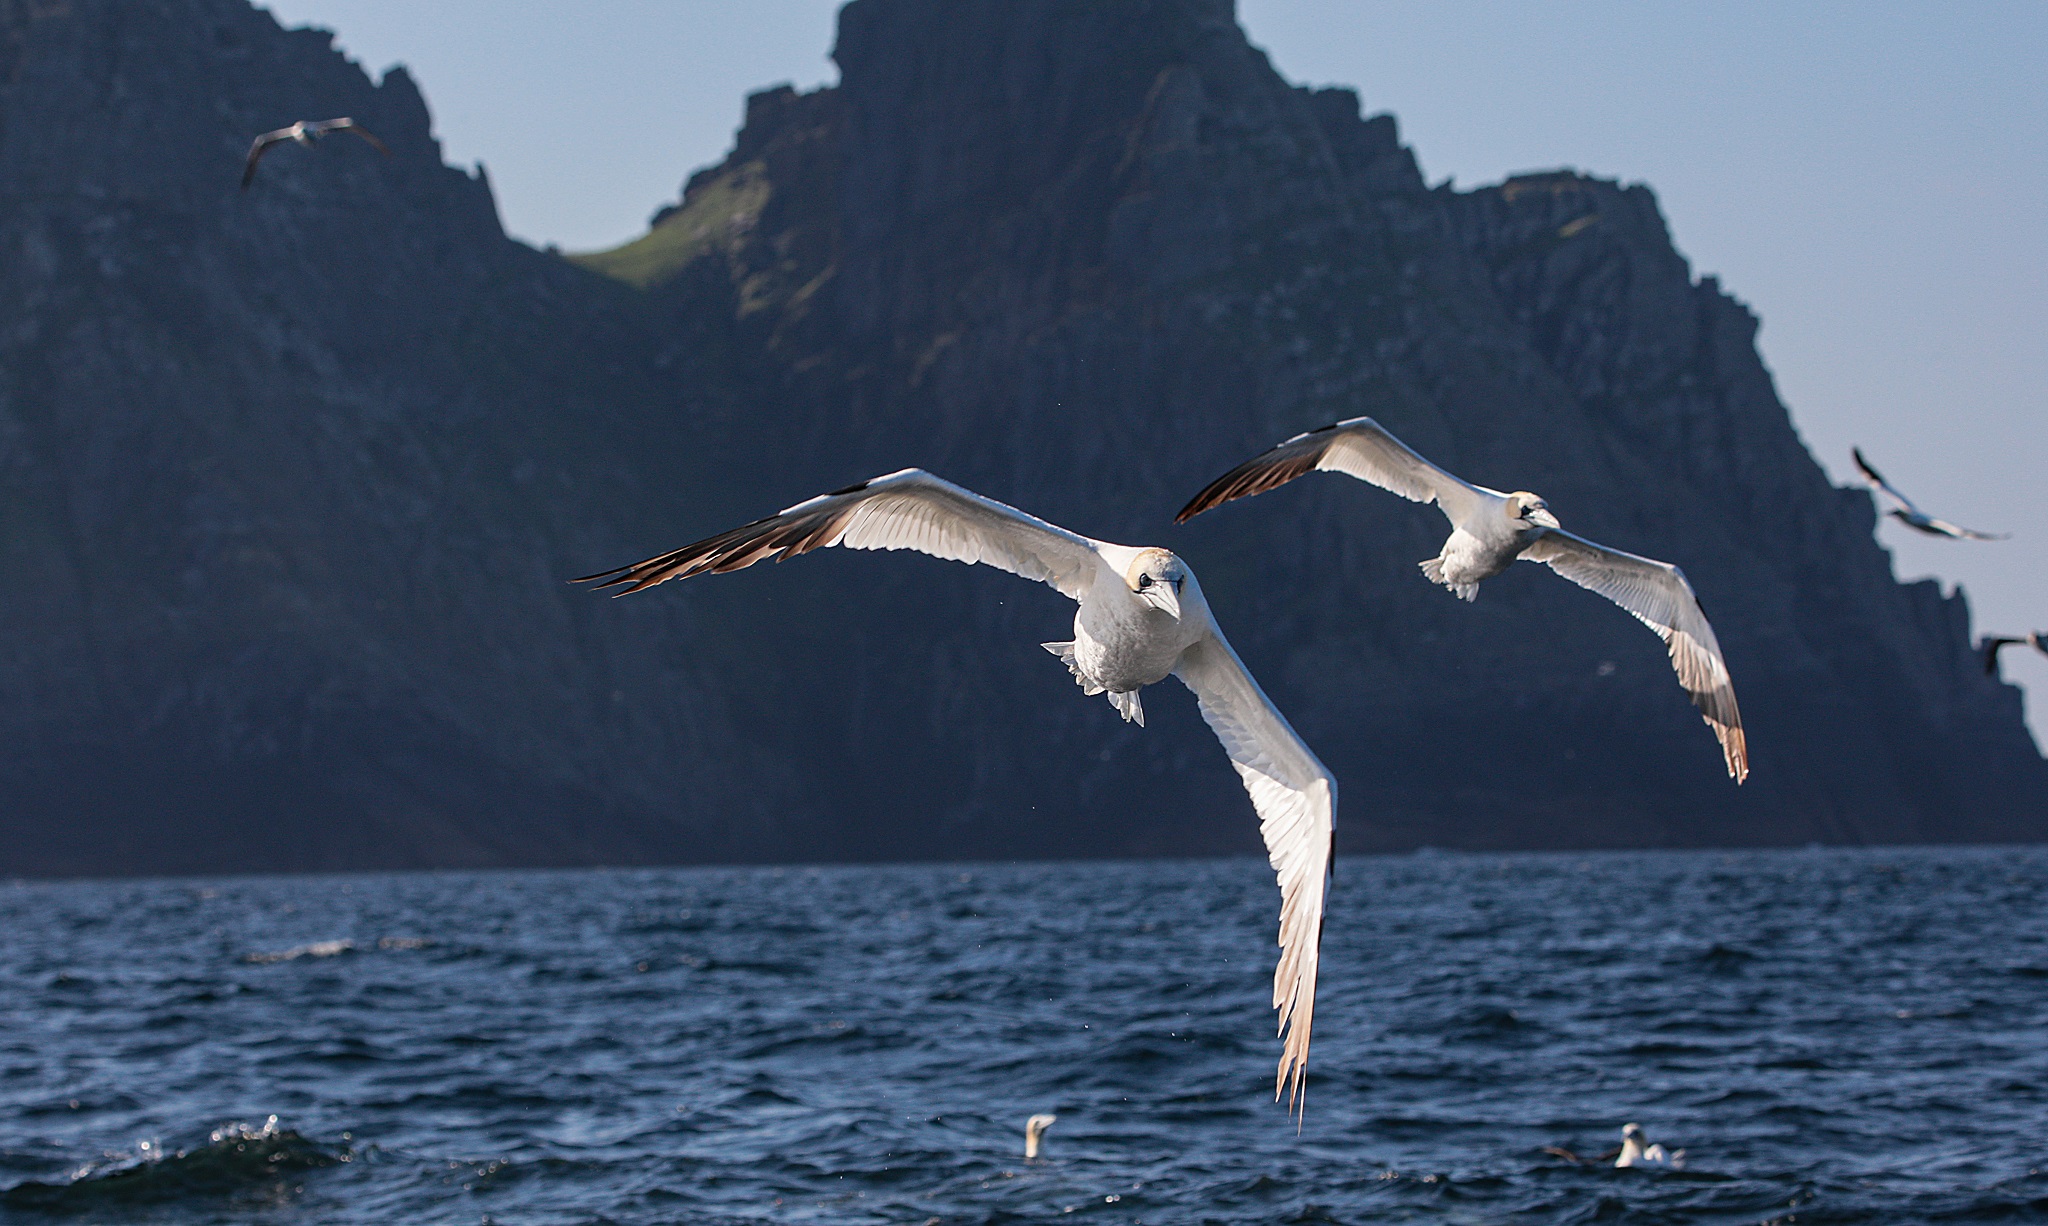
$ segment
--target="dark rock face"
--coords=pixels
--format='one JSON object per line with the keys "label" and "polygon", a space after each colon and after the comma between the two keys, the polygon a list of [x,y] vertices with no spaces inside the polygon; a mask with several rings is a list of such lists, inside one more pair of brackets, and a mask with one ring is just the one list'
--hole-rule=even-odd
{"label": "dark rock face", "polygon": [[[0,871],[73,873],[564,862],[738,853],[722,811],[750,813],[741,770],[706,780],[688,762],[752,760],[692,681],[681,609],[650,604],[633,619],[591,622],[597,607],[561,582],[625,548],[612,528],[678,503],[652,458],[695,455],[688,397],[661,366],[676,361],[633,294],[503,238],[486,183],[442,166],[419,92],[401,72],[374,86],[314,32],[282,32],[267,15],[225,0],[77,0],[64,4],[0,4],[0,539],[9,582],[0,606]],[[295,120],[348,114],[385,139],[391,159],[349,138],[272,151],[247,194],[235,189],[251,135]]]}
{"label": "dark rock face", "polygon": [[[739,523],[824,489],[915,463],[1094,536],[1174,547],[1195,566],[1242,654],[1344,784],[1343,846],[1554,846],[2038,838],[2048,833],[2048,772],[2020,724],[2017,696],[1976,669],[1962,599],[1892,581],[1864,495],[1831,489],[1798,440],[1753,349],[1754,318],[1682,264],[1647,191],[1561,173],[1469,193],[1427,190],[1387,116],[1361,120],[1352,94],[1289,88],[1245,41],[1224,2],[856,0],[842,14],[838,88],[756,95],[734,150],[634,247],[592,259],[639,290],[504,239],[483,180],[442,166],[419,93],[401,72],[374,86],[314,32],[286,32],[239,0],[0,0],[0,540],[10,578],[0,612],[0,872],[79,873],[732,859],[1195,853],[1256,847],[1249,804],[1185,694],[1159,686],[1143,731],[1081,694],[1037,641],[1068,637],[1071,605],[1011,577],[907,556],[826,554],[606,602],[560,582]],[[1527,566],[1462,605],[1415,572],[1445,534],[1439,514],[1340,478],[1310,480],[1173,529],[1171,512],[1215,473],[1294,431],[1363,412],[1474,481],[1543,492],[1570,528],[1684,565],[1717,623],[1749,724],[1756,773],[1736,790],[1648,632],[1600,599]],[[246,195],[233,188],[253,132],[344,113],[386,140],[392,159],[346,139],[273,151]]]}

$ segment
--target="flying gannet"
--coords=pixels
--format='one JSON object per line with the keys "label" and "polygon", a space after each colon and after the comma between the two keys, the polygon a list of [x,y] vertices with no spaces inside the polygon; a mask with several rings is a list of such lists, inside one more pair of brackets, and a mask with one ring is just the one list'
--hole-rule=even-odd
{"label": "flying gannet", "polygon": [[1134,548],[1085,538],[917,469],[907,469],[796,504],[780,513],[640,562],[575,580],[636,592],[673,578],[739,570],[765,559],[779,560],[831,545],[868,550],[910,549],[968,564],[983,563],[1047,584],[1078,603],[1073,641],[1042,644],[1064,663],[1086,694],[1105,693],[1124,719],[1143,725],[1139,690],[1174,674],[1189,688],[1250,793],[1282,895],[1273,1000],[1284,1042],[1275,1088],[1299,1112],[1311,1029],[1322,919],[1332,852],[1336,783],[1245,668],[1216,625],[1196,578],[1180,558],[1162,548]]}
{"label": "flying gannet", "polygon": [[1869,487],[1894,504],[1886,513],[1924,534],[1953,538],[1983,541],[2007,539],[2007,534],[1990,534],[1966,528],[1932,517],[1921,511],[1873,468],[1857,448],[1852,447],[1853,459]]}
{"label": "flying gannet", "polygon": [[1025,1127],[1025,1144],[1024,1155],[1027,1160],[1037,1158],[1042,1137],[1048,1128],[1057,1121],[1057,1115],[1041,1113],[1032,1115],[1027,1119]]}
{"label": "flying gannet", "polygon": [[2035,630],[2023,637],[1988,636],[1983,639],[1979,647],[1983,654],[1985,673],[1990,676],[1996,676],[1998,671],[1998,654],[2006,646],[2020,644],[2029,645],[2048,655],[2048,634]]}
{"label": "flying gannet", "polygon": [[357,134],[386,156],[390,155],[387,147],[375,136],[350,118],[343,117],[322,121],[299,121],[288,127],[267,132],[255,138],[249,152],[240,186],[245,191],[252,181],[259,162],[270,148],[281,142],[290,141],[309,147],[326,134],[336,131],[349,131]]}
{"label": "flying gannet", "polygon": [[1683,1170],[1685,1150],[1667,1151],[1663,1145],[1655,1143],[1645,1144],[1646,1137],[1641,1127],[1635,1123],[1627,1123],[1622,1130],[1623,1145],[1613,1165],[1617,1168],[1644,1167]]}
{"label": "flying gannet", "polygon": [[1525,491],[1505,493],[1470,484],[1427,461],[1370,418],[1360,416],[1296,436],[1223,475],[1197,494],[1175,518],[1180,523],[1224,502],[1264,492],[1313,471],[1342,472],[1418,502],[1438,504],[1453,526],[1440,554],[1419,564],[1426,577],[1469,601],[1475,599],[1479,582],[1503,572],[1516,558],[1545,563],[1562,576],[1615,602],[1655,631],[1666,644],[1679,681],[1718,738],[1730,775],[1740,784],[1748,773],[1746,742],[1732,683],[1713,630],[1683,572],[1671,564],[1605,547],[1563,530],[1541,497]]}

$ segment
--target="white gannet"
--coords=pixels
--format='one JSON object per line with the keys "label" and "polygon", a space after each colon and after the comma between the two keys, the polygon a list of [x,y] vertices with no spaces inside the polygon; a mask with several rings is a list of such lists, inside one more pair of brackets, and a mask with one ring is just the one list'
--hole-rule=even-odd
{"label": "white gannet", "polygon": [[1932,517],[1921,511],[1877,472],[1862,455],[1859,448],[1852,447],[1852,456],[1867,485],[1895,504],[1888,509],[1888,514],[1924,534],[1961,539],[1985,541],[2007,539],[2007,534],[1990,534],[1966,528]]}
{"label": "white gannet", "polygon": [[2032,631],[2023,637],[1987,636],[1980,642],[1986,675],[1996,676],[1998,671],[1998,653],[2006,646],[2020,644],[2029,645],[2048,655],[2048,635],[2041,631]]}
{"label": "white gannet", "polygon": [[1174,674],[1194,693],[1204,718],[1222,743],[1252,799],[1282,895],[1273,1001],[1284,1042],[1275,1088],[1299,1111],[1310,1036],[1323,910],[1332,852],[1336,783],[1245,668],[1216,625],[1196,578],[1182,560],[1166,549],[1128,547],[1082,537],[917,469],[907,469],[796,504],[780,513],[640,562],[576,580],[636,592],[672,578],[739,570],[767,558],[779,560],[829,545],[870,550],[910,549],[969,564],[984,563],[1049,585],[1078,603],[1073,641],[1042,644],[1062,660],[1086,694],[1104,693],[1125,719],[1143,725],[1139,690]]}
{"label": "white gannet", "polygon": [[1425,575],[1468,601],[1476,598],[1478,583],[1503,572],[1516,558],[1545,563],[1562,576],[1617,603],[1663,638],[1679,681],[1719,740],[1730,775],[1740,784],[1748,773],[1745,736],[1732,683],[1713,630],[1684,574],[1674,565],[1608,548],[1563,530],[1541,497],[1525,491],[1505,493],[1470,484],[1427,461],[1370,418],[1360,416],[1299,435],[1224,474],[1197,494],[1176,517],[1177,524],[1232,499],[1258,494],[1314,471],[1342,472],[1418,502],[1438,504],[1453,526],[1439,556],[1419,563]]}
{"label": "white gannet", "polygon": [[350,118],[343,117],[322,121],[299,121],[286,128],[270,131],[256,137],[249,151],[240,187],[245,190],[253,180],[259,161],[272,146],[285,141],[291,141],[309,147],[326,134],[336,131],[350,131],[360,136],[385,156],[389,156],[389,150],[378,138]]}
{"label": "white gannet", "polygon": [[1614,1163],[1616,1168],[1646,1167],[1678,1170],[1684,1167],[1684,1150],[1667,1151],[1663,1145],[1655,1143],[1645,1144],[1645,1134],[1637,1123],[1628,1123],[1622,1129],[1623,1145]]}
{"label": "white gannet", "polygon": [[1024,1155],[1027,1160],[1034,1159],[1038,1156],[1041,1140],[1047,1129],[1057,1121],[1057,1115],[1041,1113],[1028,1117],[1025,1126],[1025,1144]]}

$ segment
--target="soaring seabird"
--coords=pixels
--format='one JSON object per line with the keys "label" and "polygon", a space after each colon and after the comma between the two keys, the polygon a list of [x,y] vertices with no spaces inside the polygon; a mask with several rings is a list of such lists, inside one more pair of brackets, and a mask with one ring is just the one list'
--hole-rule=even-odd
{"label": "soaring seabird", "polygon": [[2048,633],[2033,631],[2023,637],[1987,636],[1980,643],[1986,675],[1996,676],[1998,669],[1998,655],[2001,649],[2009,645],[2022,644],[2029,645],[2048,655]]}
{"label": "soaring seabird", "polygon": [[1027,1119],[1025,1127],[1025,1146],[1024,1155],[1026,1159],[1034,1159],[1038,1156],[1041,1140],[1047,1129],[1057,1121],[1057,1115],[1041,1113],[1032,1115]]}
{"label": "soaring seabird", "polygon": [[1182,560],[1166,549],[1127,547],[1083,537],[917,469],[907,469],[796,504],[780,513],[640,562],[576,580],[637,592],[672,578],[739,570],[767,558],[779,560],[826,546],[871,550],[911,549],[963,563],[983,563],[1047,584],[1078,603],[1072,641],[1042,644],[1065,664],[1086,694],[1104,693],[1125,719],[1143,725],[1139,690],[1172,674],[1190,688],[1250,794],[1282,893],[1274,1003],[1284,1044],[1275,1087],[1299,1111],[1310,1036],[1322,917],[1332,852],[1336,783],[1245,668],[1216,625],[1195,576]]}
{"label": "soaring seabird", "polygon": [[1680,683],[1719,739],[1730,775],[1740,784],[1748,773],[1745,738],[1735,694],[1715,634],[1683,573],[1674,565],[1608,548],[1562,530],[1543,498],[1525,491],[1505,493],[1470,484],[1427,461],[1370,418],[1361,416],[1299,435],[1228,472],[1198,493],[1176,517],[1178,523],[1232,499],[1258,494],[1314,471],[1342,472],[1418,502],[1439,504],[1454,529],[1437,557],[1419,563],[1425,575],[1468,601],[1475,599],[1479,582],[1503,572],[1516,558],[1545,563],[1562,576],[1612,600],[1654,630],[1665,642]]}
{"label": "soaring seabird", "polygon": [[1985,541],[2007,539],[2007,534],[1990,534],[1962,527],[1932,517],[1921,511],[1870,465],[1858,448],[1851,447],[1853,459],[1869,487],[1895,504],[1888,509],[1888,514],[1922,533],[1952,538]]}
{"label": "soaring seabird", "polygon": [[389,156],[389,150],[378,138],[350,118],[343,117],[321,121],[299,121],[288,127],[267,132],[255,138],[248,155],[240,187],[245,190],[253,180],[259,161],[272,146],[287,140],[309,147],[326,134],[336,131],[350,131],[360,136],[385,156]]}

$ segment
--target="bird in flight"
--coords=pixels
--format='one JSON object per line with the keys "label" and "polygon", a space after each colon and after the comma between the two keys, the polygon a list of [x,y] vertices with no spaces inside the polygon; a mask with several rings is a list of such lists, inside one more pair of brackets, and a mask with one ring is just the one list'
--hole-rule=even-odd
{"label": "bird in flight", "polygon": [[765,559],[781,560],[830,545],[863,550],[914,550],[944,559],[985,564],[1044,583],[1078,603],[1072,640],[1042,644],[1063,662],[1086,694],[1103,693],[1127,721],[1144,724],[1139,690],[1173,675],[1190,688],[1250,794],[1282,896],[1273,1000],[1284,1042],[1275,1089],[1299,1113],[1310,1037],[1323,914],[1332,854],[1336,786],[1332,777],[1258,685],[1217,627],[1195,575],[1167,549],[1116,545],[1078,535],[922,471],[906,469],[802,502],[771,516],[642,561],[576,580],[633,593],[674,578],[739,570]]}
{"label": "bird in flight", "polygon": [[330,132],[347,131],[357,134],[386,156],[391,152],[378,138],[350,118],[343,117],[321,121],[299,121],[288,127],[267,132],[255,138],[249,152],[241,182],[241,188],[245,191],[252,181],[260,161],[270,148],[284,141],[292,141],[308,147]]}
{"label": "bird in flight", "polygon": [[1998,655],[2003,648],[2010,645],[2025,644],[2035,648],[2044,654],[2048,654],[2048,635],[2040,631],[2033,631],[2022,637],[1986,636],[1980,644],[1986,675],[1996,677],[1998,670]]}
{"label": "bird in flight", "polygon": [[1853,459],[1869,487],[1894,504],[1887,510],[1888,514],[1924,534],[1960,539],[1985,541],[2007,539],[2007,534],[1990,534],[1966,528],[1932,517],[1921,511],[1870,465],[1858,448],[1851,447]]}
{"label": "bird in flight", "polygon": [[1729,774],[1740,784],[1748,773],[1746,742],[1735,693],[1716,636],[1687,580],[1677,566],[1605,547],[1563,530],[1541,497],[1525,491],[1505,493],[1470,484],[1427,461],[1370,418],[1360,416],[1296,436],[1222,475],[1197,494],[1175,517],[1180,523],[1222,503],[1270,490],[1312,471],[1341,472],[1418,502],[1438,504],[1453,526],[1440,554],[1419,564],[1426,577],[1469,601],[1475,599],[1479,582],[1503,572],[1517,558],[1544,563],[1572,582],[1607,597],[1654,630],[1665,643],[1680,683],[1720,742]]}

